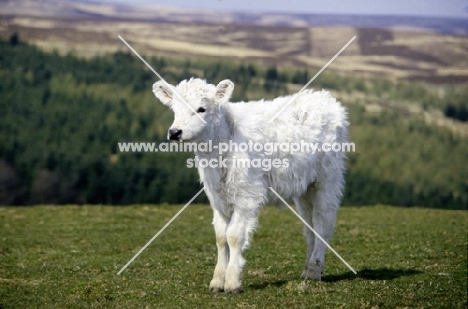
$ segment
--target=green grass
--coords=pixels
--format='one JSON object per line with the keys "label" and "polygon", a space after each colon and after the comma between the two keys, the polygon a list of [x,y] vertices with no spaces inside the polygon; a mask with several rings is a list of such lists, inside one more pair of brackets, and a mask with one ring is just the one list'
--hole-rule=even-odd
{"label": "green grass", "polygon": [[236,295],[214,294],[208,292],[208,285],[214,268],[216,253],[209,206],[192,205],[118,277],[117,272],[177,211],[179,207],[165,206],[102,207],[98,206],[43,206],[19,208],[0,208],[0,308],[282,308],[467,308],[467,212],[416,208],[407,209],[382,206],[356,208],[348,207],[340,209],[335,236],[330,244],[359,272],[356,277],[328,250],[324,276],[321,282],[303,281],[299,279],[305,257],[305,248],[300,221],[287,209],[266,208],[261,212],[260,222],[251,247],[246,252],[247,263],[244,269],[243,293]]}

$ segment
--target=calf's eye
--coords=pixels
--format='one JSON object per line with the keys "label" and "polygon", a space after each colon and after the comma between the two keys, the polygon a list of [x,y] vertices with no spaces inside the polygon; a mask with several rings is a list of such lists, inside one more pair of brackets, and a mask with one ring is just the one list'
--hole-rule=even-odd
{"label": "calf's eye", "polygon": [[200,106],[197,110],[197,113],[203,113],[207,110],[205,108],[201,107]]}

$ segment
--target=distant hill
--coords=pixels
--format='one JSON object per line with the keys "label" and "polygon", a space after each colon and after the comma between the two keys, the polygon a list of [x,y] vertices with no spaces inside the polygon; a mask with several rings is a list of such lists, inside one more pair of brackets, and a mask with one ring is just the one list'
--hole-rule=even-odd
{"label": "distant hill", "polygon": [[232,24],[271,26],[304,27],[352,27],[386,29],[403,28],[424,29],[443,34],[468,35],[468,19],[428,17],[368,15],[293,14],[267,13],[224,12],[164,7],[155,5],[145,6],[103,3],[98,0],[93,1],[77,0],[72,1],[54,0],[0,0],[1,9],[0,15],[9,15],[36,17],[112,19],[165,22]]}
{"label": "distant hill", "polygon": [[134,6],[87,1],[39,0],[0,0],[0,37],[7,38],[17,32],[22,40],[35,44],[48,51],[56,50],[61,54],[72,52],[80,56],[91,57],[128,49],[117,37],[121,35],[141,53],[147,55],[181,57],[193,60],[197,57],[226,58],[265,65],[270,65],[320,68],[355,35],[357,39],[327,69],[345,74],[357,74],[368,78],[383,77],[395,80],[406,80],[427,82],[435,84],[458,84],[468,82],[468,20],[458,19],[376,16],[314,15],[288,14],[266,14],[191,10],[152,6]]}
{"label": "distant hill", "polygon": [[[119,152],[118,142],[166,142],[167,131],[173,120],[173,113],[156,99],[150,89],[156,78],[138,59],[126,51],[89,59],[46,53],[13,37],[7,41],[0,40],[0,191],[0,205],[91,203],[96,204],[186,203],[199,188],[197,170],[186,167],[186,158],[194,157],[192,153],[157,152],[139,153]],[[348,108],[351,125],[350,132],[351,141],[356,144],[356,152],[349,153],[347,179],[344,205],[361,205],[383,204],[407,206],[413,205],[429,207],[467,209],[468,182],[466,178],[467,138],[468,124],[450,122],[461,129],[449,131],[441,126],[449,120],[436,115],[451,102],[467,102],[468,93],[463,86],[439,92],[436,87],[342,76],[325,71],[313,82],[314,89],[327,88]],[[225,60],[193,61],[155,57],[146,58],[170,84],[194,76],[202,77],[214,83],[228,77],[236,84],[232,101],[279,97],[297,91],[312,75],[303,68],[292,71]]]}

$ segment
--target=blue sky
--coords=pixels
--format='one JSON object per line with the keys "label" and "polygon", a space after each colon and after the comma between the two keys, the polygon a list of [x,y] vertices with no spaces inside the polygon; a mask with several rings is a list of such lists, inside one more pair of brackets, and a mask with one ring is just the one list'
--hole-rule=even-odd
{"label": "blue sky", "polygon": [[186,8],[208,9],[221,10],[231,10],[247,12],[267,12],[300,13],[357,14],[374,14],[397,15],[429,16],[450,17],[457,17],[468,18],[468,0],[340,0],[287,0],[283,1],[253,0],[206,0],[198,1],[176,0],[159,0],[155,1],[147,0],[99,0],[103,2],[126,3],[132,4],[136,3]]}

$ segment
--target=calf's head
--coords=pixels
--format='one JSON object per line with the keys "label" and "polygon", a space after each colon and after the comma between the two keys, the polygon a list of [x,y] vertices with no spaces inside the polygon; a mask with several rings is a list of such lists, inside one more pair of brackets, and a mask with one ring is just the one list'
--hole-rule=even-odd
{"label": "calf's head", "polygon": [[193,79],[183,81],[176,86],[170,85],[163,81],[156,82],[153,86],[153,91],[156,97],[164,104],[170,107],[174,112],[174,121],[168,132],[168,139],[172,140],[187,141],[195,141],[203,138],[203,135],[211,123],[215,122],[218,117],[220,105],[228,102],[232,94],[235,85],[229,80],[223,80],[217,85],[208,84],[202,79]]}

